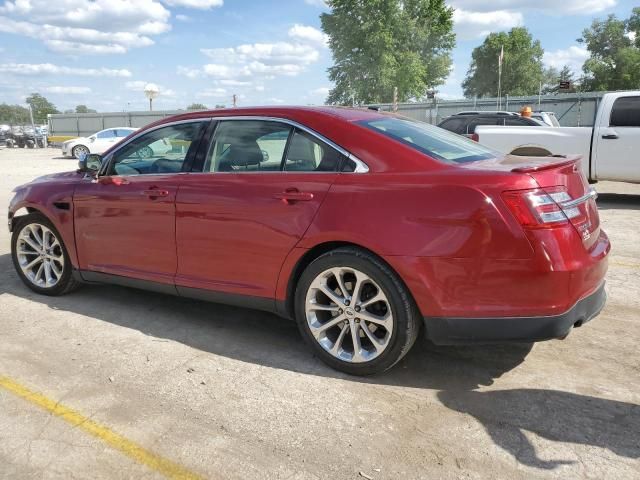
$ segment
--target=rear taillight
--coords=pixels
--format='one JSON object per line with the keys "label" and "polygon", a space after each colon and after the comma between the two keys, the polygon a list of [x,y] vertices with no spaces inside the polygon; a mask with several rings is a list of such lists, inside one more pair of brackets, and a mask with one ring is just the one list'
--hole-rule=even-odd
{"label": "rear taillight", "polygon": [[476,133],[474,133],[470,135],[470,139],[476,142],[479,142],[479,135]]}
{"label": "rear taillight", "polygon": [[577,206],[566,205],[574,200],[568,193],[565,187],[552,187],[550,188],[513,191],[503,192],[503,199],[519,222],[524,226],[531,228],[545,228],[565,224],[569,222],[576,224],[581,223],[584,219],[585,213]]}

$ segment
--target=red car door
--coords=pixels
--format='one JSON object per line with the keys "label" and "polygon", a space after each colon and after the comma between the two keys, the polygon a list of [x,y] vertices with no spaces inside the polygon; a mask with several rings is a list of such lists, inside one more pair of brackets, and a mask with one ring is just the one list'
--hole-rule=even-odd
{"label": "red car door", "polygon": [[[108,156],[108,171],[96,181],[88,180],[77,187],[74,196],[74,217],[76,241],[79,265],[84,277],[91,280],[91,271],[172,285],[176,271],[175,216],[175,201],[182,172],[188,165],[197,147],[205,122],[200,121],[166,126],[144,133]],[[173,147],[167,152],[167,143]]]}
{"label": "red car door", "polygon": [[[287,255],[304,234],[335,179],[340,156],[337,151],[314,136],[277,121],[235,119],[222,121],[218,125],[204,161],[203,172],[186,176],[178,192],[176,204],[176,231],[178,258],[176,282],[179,291],[198,289],[249,296],[268,301],[273,299],[280,269]],[[204,291],[203,298],[213,298]]]}

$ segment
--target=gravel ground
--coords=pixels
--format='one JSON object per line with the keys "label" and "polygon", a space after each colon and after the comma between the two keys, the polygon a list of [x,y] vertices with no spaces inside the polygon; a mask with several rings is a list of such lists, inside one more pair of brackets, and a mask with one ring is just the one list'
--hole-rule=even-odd
{"label": "gravel ground", "polygon": [[[609,303],[599,317],[564,340],[528,345],[436,348],[421,341],[397,367],[383,375],[364,379],[347,376],[328,369],[306,349],[294,325],[269,314],[109,286],[87,286],[69,296],[52,298],[36,295],[23,286],[12,268],[7,228],[0,229],[0,377],[5,376],[75,410],[149,450],[207,478],[357,479],[438,478],[580,478],[640,479],[640,329],[640,186],[604,182],[598,185],[602,222],[613,243],[608,280]],[[154,478],[161,473],[136,462],[99,439],[0,387],[0,476],[4,478]],[[0,149],[0,203],[5,209],[14,187],[41,174],[75,168],[75,161],[59,158],[53,149],[31,151]]]}

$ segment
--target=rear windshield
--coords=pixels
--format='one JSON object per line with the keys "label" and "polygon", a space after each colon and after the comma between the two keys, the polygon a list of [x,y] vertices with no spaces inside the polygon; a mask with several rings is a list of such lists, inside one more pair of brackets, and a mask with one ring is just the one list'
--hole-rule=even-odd
{"label": "rear windshield", "polygon": [[401,142],[433,158],[449,163],[464,163],[493,158],[501,156],[499,153],[461,136],[428,124],[408,119],[390,118],[362,121],[358,123],[393,139]]}

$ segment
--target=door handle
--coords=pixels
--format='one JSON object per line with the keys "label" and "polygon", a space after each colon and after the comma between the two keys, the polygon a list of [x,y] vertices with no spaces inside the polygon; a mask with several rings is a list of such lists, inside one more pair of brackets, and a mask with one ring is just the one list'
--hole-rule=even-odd
{"label": "door handle", "polygon": [[617,139],[619,138],[617,134],[612,133],[610,134],[603,134],[602,137],[604,139],[611,139],[609,140]]}
{"label": "door handle", "polygon": [[305,192],[301,192],[297,190],[289,190],[275,195],[275,198],[280,200],[287,204],[290,204],[301,201],[311,201],[314,197],[313,193]]}
{"label": "door handle", "polygon": [[147,196],[152,199],[155,198],[161,197],[165,197],[169,195],[169,190],[153,189],[143,190],[143,195]]}

